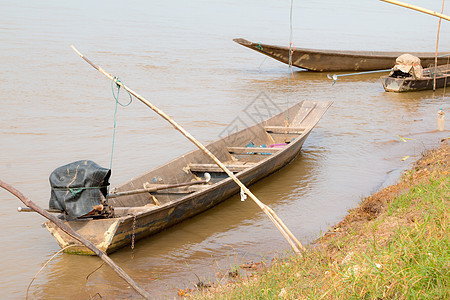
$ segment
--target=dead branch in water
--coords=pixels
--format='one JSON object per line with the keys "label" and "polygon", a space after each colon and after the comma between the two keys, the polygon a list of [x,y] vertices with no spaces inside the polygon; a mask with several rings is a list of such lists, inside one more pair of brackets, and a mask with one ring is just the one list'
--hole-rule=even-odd
{"label": "dead branch in water", "polygon": [[150,294],[142,288],[104,253],[88,240],[86,239],[60,220],[43,209],[37,205],[19,191],[10,185],[0,180],[0,186],[15,196],[20,200],[28,207],[32,209],[55,224],[62,230],[69,235],[83,244],[92,251],[114,270],[114,271],[132,287],[142,296],[147,299],[151,298]]}

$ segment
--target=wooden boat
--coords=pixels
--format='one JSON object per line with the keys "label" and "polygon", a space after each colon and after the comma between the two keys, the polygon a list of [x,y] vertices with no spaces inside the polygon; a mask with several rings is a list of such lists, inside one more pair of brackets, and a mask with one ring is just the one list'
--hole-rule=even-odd
{"label": "wooden boat", "polygon": [[390,92],[403,92],[424,90],[428,90],[433,89],[434,81],[433,74],[436,73],[436,88],[442,88],[450,85],[450,64],[446,64],[437,67],[437,72],[434,72],[435,68],[425,68],[423,71],[423,77],[419,79],[414,78],[413,76],[407,77],[399,77],[397,78],[391,76],[393,75],[382,76],[381,79],[385,91]]}
{"label": "wooden boat", "polygon": [[[208,173],[211,178],[209,183],[205,184],[161,190],[155,192],[130,195],[108,199],[108,204],[114,208],[114,216],[101,219],[88,218],[70,219],[64,213],[59,216],[68,225],[103,251],[109,253],[145,237],[160,231],[208,209],[240,191],[238,185],[216,165],[200,150],[194,150],[171,161],[116,188],[115,194],[164,184],[197,181]],[[258,124],[232,134],[208,145],[207,148],[223,162],[244,184],[249,185],[283,167],[296,157],[310,132],[330,106],[332,102],[321,102],[303,101],[285,111]],[[50,222],[43,224],[49,230],[62,248],[72,245],[64,252],[75,254],[93,255],[91,251]],[[291,121],[289,127],[285,127],[288,115]]]}
{"label": "wooden boat", "polygon": [[[405,52],[364,51],[348,51],[326,50],[320,50],[300,48],[294,48],[292,56],[292,65],[301,68],[313,71],[364,71],[390,69],[395,63],[396,58]],[[285,47],[256,43],[240,38],[238,39],[233,39],[233,41],[254,50],[287,64],[289,63],[289,48]],[[409,53],[420,58],[424,68],[434,64],[435,57],[435,53],[427,52],[411,52]],[[440,57],[437,64],[443,64],[447,63],[449,57]]]}

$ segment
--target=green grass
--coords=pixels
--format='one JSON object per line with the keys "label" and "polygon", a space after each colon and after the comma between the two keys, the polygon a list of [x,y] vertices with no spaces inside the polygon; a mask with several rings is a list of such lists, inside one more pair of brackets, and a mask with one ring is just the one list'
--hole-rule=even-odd
{"label": "green grass", "polygon": [[[411,181],[409,189],[386,203],[387,208],[375,218],[349,227],[340,235],[323,240],[321,252],[312,250],[305,252],[303,256],[288,256],[275,262],[268,270],[259,272],[254,276],[235,283],[210,289],[200,294],[194,294],[193,298],[236,299],[450,299],[450,233],[449,224],[450,178],[444,166],[428,175]],[[415,172],[406,174],[414,178]]]}

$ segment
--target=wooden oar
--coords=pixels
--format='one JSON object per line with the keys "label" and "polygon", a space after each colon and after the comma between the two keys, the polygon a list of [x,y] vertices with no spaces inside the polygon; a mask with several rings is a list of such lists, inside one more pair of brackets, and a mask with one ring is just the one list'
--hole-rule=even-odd
{"label": "wooden oar", "polygon": [[151,297],[149,293],[138,285],[132,278],[128,275],[118,266],[103,252],[88,240],[83,237],[76,232],[70,227],[54,216],[50,214],[46,211],[37,205],[19,191],[10,185],[0,180],[0,186],[17,197],[19,199],[28,207],[46,218],[58,226],[62,230],[69,235],[83,244],[92,251],[99,257],[108,265],[123,279],[134,289],[142,296],[146,299],[150,299]]}
{"label": "wooden oar", "polygon": [[180,187],[193,185],[207,183],[210,181],[211,177],[209,173],[205,173],[205,178],[207,179],[192,182],[188,182],[176,184],[167,185],[163,185],[151,188],[141,189],[134,190],[121,192],[113,193],[108,194],[108,198],[115,198],[123,196],[137,194],[150,192],[154,192],[160,190],[175,188]]}
{"label": "wooden oar", "polygon": [[115,82],[115,84],[123,88],[167,121],[177,130],[193,143],[215,162],[232,180],[236,182],[241,189],[246,194],[262,209],[288,242],[296,253],[301,254],[299,249],[305,250],[304,246],[301,244],[287,227],[275,214],[272,210],[271,210],[254,195],[225,165],[204,146],[181,126],[161,110],[157,107],[122,83],[122,82],[105,71],[101,67],[97,66],[82,54],[72,45],[71,48],[83,59],[94,68],[103,74],[111,80]]}
{"label": "wooden oar", "polygon": [[441,13],[438,13],[434,11],[406,3],[395,0],[379,0],[385,2],[400,6],[418,11],[444,19],[448,21],[450,21],[450,17]]}

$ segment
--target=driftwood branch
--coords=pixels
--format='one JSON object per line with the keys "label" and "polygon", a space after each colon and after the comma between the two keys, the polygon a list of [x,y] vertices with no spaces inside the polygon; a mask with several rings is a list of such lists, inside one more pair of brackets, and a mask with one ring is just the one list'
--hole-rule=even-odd
{"label": "driftwood branch", "polygon": [[274,224],[291,246],[294,251],[298,254],[300,254],[300,250],[306,250],[303,246],[282,222],[279,222],[280,219],[276,216],[273,210],[269,210],[267,206],[258,199],[235,175],[212,153],[180,125],[161,110],[143,97],[123,84],[122,82],[92,62],[81,53],[72,45],[71,48],[83,59],[94,68],[103,74],[118,85],[126,90],[144,104],[150,108],[167,121],[177,130],[195,145],[215,162],[242,190],[246,194],[259,206]]}
{"label": "driftwood branch", "polygon": [[62,230],[69,235],[83,244],[92,251],[99,257],[108,265],[123,279],[134,289],[142,296],[147,299],[151,298],[150,294],[142,288],[129,276],[118,266],[103,252],[88,240],[86,239],[60,220],[43,209],[37,205],[19,191],[10,185],[0,180],[0,186],[15,196],[20,200],[28,207],[32,209],[58,226]]}

